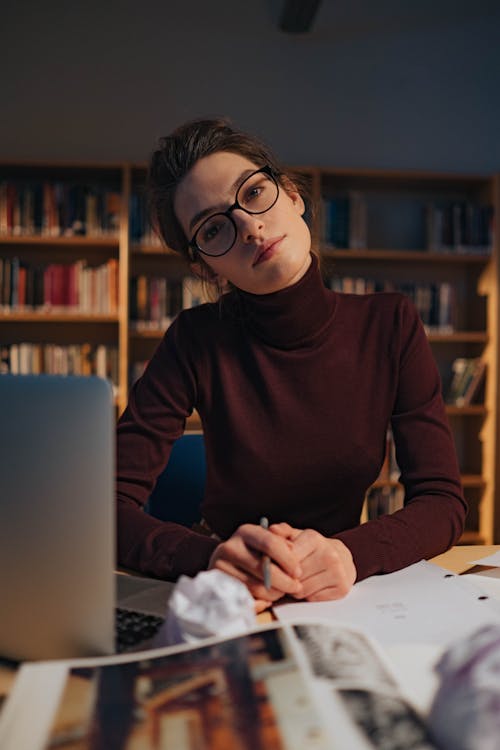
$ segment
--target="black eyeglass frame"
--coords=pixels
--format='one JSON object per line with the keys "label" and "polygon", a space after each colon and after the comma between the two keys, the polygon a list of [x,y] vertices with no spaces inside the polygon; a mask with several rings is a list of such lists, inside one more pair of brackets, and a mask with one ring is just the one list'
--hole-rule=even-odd
{"label": "black eyeglass frame", "polygon": [[[230,251],[236,242],[238,231],[236,223],[231,215],[234,210],[239,209],[250,215],[257,215],[265,213],[271,209],[277,202],[279,195],[280,186],[277,179],[277,174],[268,164],[251,173],[244,179],[238,188],[236,195],[235,202],[224,211],[217,212],[207,217],[200,225],[188,243],[188,248],[195,253],[198,252],[209,257],[222,257]],[[269,207],[261,211],[251,211],[240,205],[237,198],[240,191],[244,184],[250,179],[260,173],[266,174],[272,181],[275,185],[277,189],[276,197]],[[232,243],[224,252],[215,254],[206,252],[199,247],[196,240],[198,234],[206,223],[219,215],[227,218],[232,223],[234,230],[234,238]]]}

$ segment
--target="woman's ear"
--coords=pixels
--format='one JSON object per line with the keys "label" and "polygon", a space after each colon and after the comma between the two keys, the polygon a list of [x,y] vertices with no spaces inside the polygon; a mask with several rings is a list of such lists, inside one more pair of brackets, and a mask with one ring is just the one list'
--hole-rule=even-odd
{"label": "woman's ear", "polygon": [[292,200],[297,209],[301,216],[303,216],[306,210],[304,201],[300,193],[296,192],[293,195]]}
{"label": "woman's ear", "polygon": [[303,199],[294,182],[285,176],[283,187],[285,191],[291,200],[294,206],[301,216],[305,213],[305,204]]}

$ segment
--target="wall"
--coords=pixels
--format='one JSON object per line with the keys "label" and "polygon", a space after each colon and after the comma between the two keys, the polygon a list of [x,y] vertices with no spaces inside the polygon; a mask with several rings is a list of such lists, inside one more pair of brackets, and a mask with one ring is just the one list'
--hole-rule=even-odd
{"label": "wall", "polygon": [[20,0],[3,8],[0,32],[0,159],[145,160],[158,137],[185,119],[202,115],[227,114],[239,125],[263,136],[288,163],[475,171],[500,171],[500,3],[489,0],[419,0],[419,4],[403,0],[323,0],[312,32],[300,37],[279,32],[273,20],[275,3],[257,0],[251,3],[228,0],[162,0],[124,1]]}

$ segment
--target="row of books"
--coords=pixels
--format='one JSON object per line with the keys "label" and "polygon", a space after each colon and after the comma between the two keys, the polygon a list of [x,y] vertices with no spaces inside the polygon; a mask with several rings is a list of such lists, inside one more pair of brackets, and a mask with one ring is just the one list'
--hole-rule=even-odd
{"label": "row of books", "polygon": [[493,205],[481,205],[470,202],[454,202],[443,206],[430,204],[426,206],[426,226],[427,250],[434,252],[470,253],[487,254],[491,253],[493,243],[494,221]]}
{"label": "row of books", "polygon": [[43,374],[72,375],[96,375],[104,378],[108,378],[116,389],[118,381],[118,348],[101,344],[94,345],[89,343],[66,345],[47,343],[45,344],[24,342],[14,344],[0,344],[0,374],[8,374],[34,375]]}
{"label": "row of books", "polygon": [[143,275],[139,275],[131,278],[129,290],[130,317],[135,330],[154,329],[165,329],[181,309],[189,308],[207,301],[206,291],[201,281],[192,276],[188,276],[178,279],[168,279],[164,277],[154,277]]}
{"label": "row of books", "polygon": [[29,236],[38,235],[51,237],[68,236],[91,236],[116,235],[119,231],[121,208],[121,193],[115,190],[101,185],[74,184],[70,182],[52,181],[35,182],[13,181],[0,181],[0,235],[13,236]]}
{"label": "row of books", "polygon": [[[122,202],[121,193],[115,188],[99,184],[86,184],[67,181],[49,181],[1,180],[0,185],[0,236],[89,236],[118,235]],[[456,201],[445,204],[426,204],[423,209],[427,249],[434,252],[489,253],[493,245],[494,215],[493,206],[467,201]],[[339,196],[324,198],[322,208],[323,240],[336,248],[363,249],[367,248],[367,198],[362,192],[353,190]],[[133,241],[159,246],[161,242],[150,226],[145,193],[136,191],[131,194],[129,209],[130,236]]]}
{"label": "row of books", "polygon": [[452,366],[452,377],[445,398],[446,403],[450,405],[460,406],[468,406],[475,402],[485,381],[486,369],[486,363],[479,357],[459,357],[454,359]]}
{"label": "row of books", "polygon": [[43,266],[38,264],[26,263],[16,258],[0,258],[0,311],[5,312],[13,311],[36,310],[40,312],[62,310],[87,314],[116,314],[118,307],[118,261],[111,257],[106,263],[96,266],[89,266],[86,261],[80,260],[70,264],[53,263]]}
{"label": "row of books", "polygon": [[144,193],[133,192],[130,198],[129,215],[129,227],[130,237],[133,242],[143,243],[147,245],[160,246],[161,244],[159,237],[153,230],[150,223],[148,213],[147,202]]}
{"label": "row of books", "polygon": [[[426,250],[434,252],[444,252],[490,254],[493,246],[494,218],[493,206],[468,201],[456,202],[438,205],[433,203],[426,204],[423,208],[423,219],[425,228]],[[368,210],[366,197],[358,191],[349,191],[346,195],[323,199],[322,222],[323,238],[326,243],[334,247],[344,249],[364,249],[368,246],[367,231],[367,214]]]}
{"label": "row of books", "polygon": [[326,242],[334,247],[346,249],[365,249],[367,245],[367,211],[366,200],[360,192],[351,191],[346,195],[333,198],[324,198],[322,208],[323,237]]}
{"label": "row of books", "polygon": [[455,330],[457,313],[457,296],[455,287],[448,282],[435,283],[431,282],[407,282],[397,283],[387,280],[377,280],[361,277],[335,276],[327,279],[326,283],[332,290],[344,293],[365,294],[379,292],[400,292],[408,296],[414,303],[427,330],[442,333],[449,333]]}

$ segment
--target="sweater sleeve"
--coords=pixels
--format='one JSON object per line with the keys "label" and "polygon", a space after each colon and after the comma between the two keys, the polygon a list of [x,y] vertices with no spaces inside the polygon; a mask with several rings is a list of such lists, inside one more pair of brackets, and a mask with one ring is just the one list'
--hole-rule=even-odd
{"label": "sweater sleeve", "polygon": [[357,569],[357,580],[361,580],[371,575],[395,571],[422,559],[427,559],[443,552],[455,544],[463,531],[467,509],[463,494],[453,438],[448,422],[441,392],[441,382],[428,340],[415,307],[404,297],[397,316],[394,342],[397,366],[397,387],[391,420],[397,459],[401,474],[400,480],[405,490],[404,508],[390,515],[386,515],[335,535],[350,549]]}
{"label": "sweater sleeve", "polygon": [[183,434],[186,419],[191,413],[197,397],[197,378],[183,328],[183,322],[179,317],[169,329],[149,363],[143,375],[132,387],[127,407],[118,422],[117,435],[117,548],[118,564],[156,577],[174,580],[182,573],[192,575],[207,567],[211,555],[217,544],[215,540],[175,523],[160,521],[144,512],[143,507],[150,495],[157,478],[167,463],[173,442]]}

